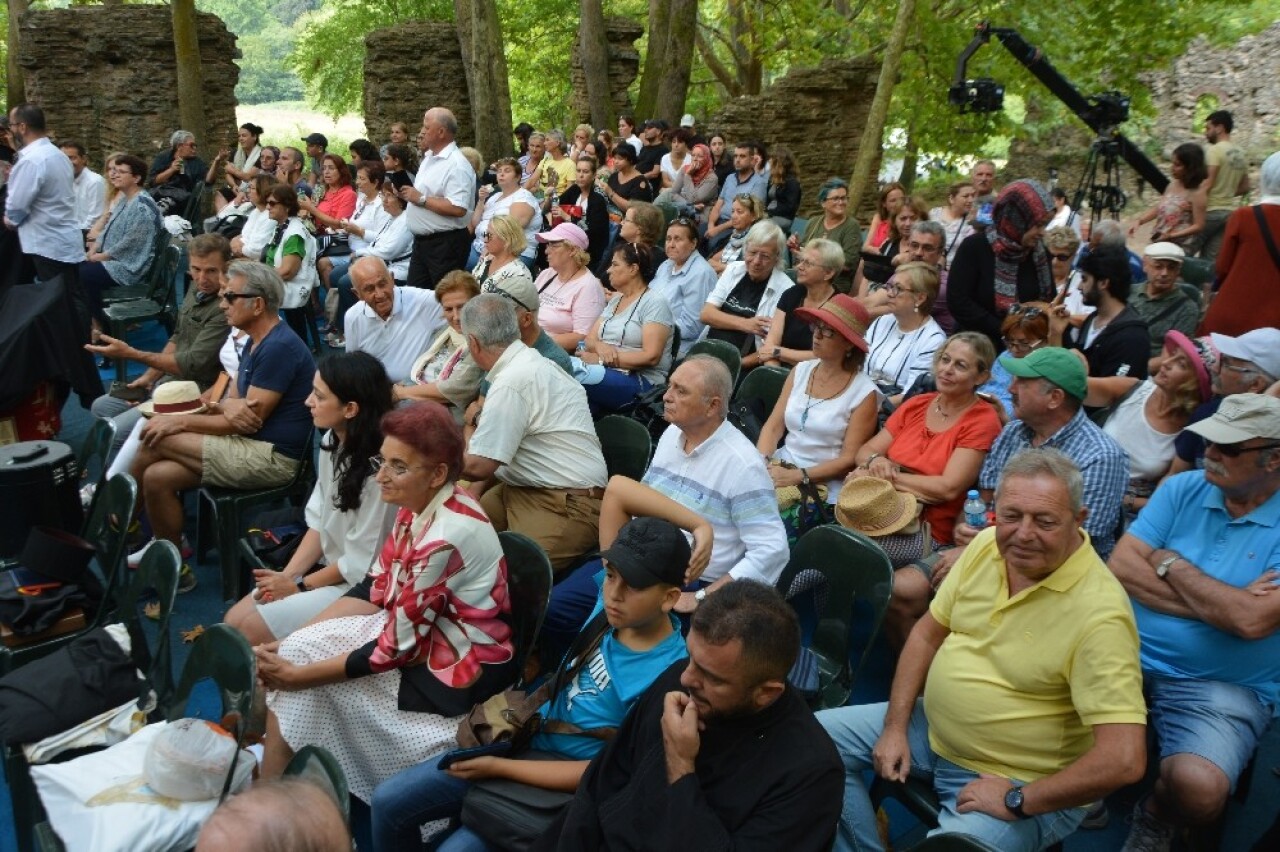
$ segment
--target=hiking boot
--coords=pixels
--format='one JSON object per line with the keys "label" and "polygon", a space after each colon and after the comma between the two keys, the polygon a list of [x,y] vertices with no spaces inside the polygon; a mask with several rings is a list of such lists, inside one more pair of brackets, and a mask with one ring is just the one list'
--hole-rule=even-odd
{"label": "hiking boot", "polygon": [[1165,823],[1145,811],[1145,799],[1135,805],[1130,831],[1121,852],[1168,852],[1176,833],[1176,827]]}
{"label": "hiking boot", "polygon": [[197,585],[197,579],[194,571],[189,563],[183,563],[181,567],[176,590],[177,594],[184,594],[194,589]]}

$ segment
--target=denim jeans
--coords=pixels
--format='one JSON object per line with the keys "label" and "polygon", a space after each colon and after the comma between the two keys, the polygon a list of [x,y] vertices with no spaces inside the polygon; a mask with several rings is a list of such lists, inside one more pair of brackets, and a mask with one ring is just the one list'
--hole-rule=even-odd
{"label": "denim jeans", "polygon": [[455,778],[436,766],[437,758],[432,759],[403,771],[384,782],[375,789],[371,804],[372,836],[374,850],[409,850],[429,848],[446,852],[482,852],[490,847],[481,838],[465,827],[459,827],[451,833],[446,826],[432,838],[429,846],[422,841],[421,826],[434,821],[455,820],[460,815],[463,801],[470,784]]}
{"label": "denim jeans", "polygon": [[[1086,808],[1074,808],[1039,815],[1022,820],[1008,821],[977,812],[960,813],[955,810],[958,793],[979,774],[937,756],[929,748],[928,727],[922,700],[917,700],[908,728],[912,776],[931,778],[940,800],[939,826],[929,833],[953,832],[971,835],[1004,852],[1034,852],[1056,843],[1074,832],[1086,812]],[[873,769],[872,752],[882,731],[886,703],[836,708],[819,712],[817,718],[834,742],[846,769],[844,802],[834,850],[882,851],[875,816],[868,793],[866,773]]]}
{"label": "denim jeans", "polygon": [[614,412],[631,403],[637,395],[646,391],[652,387],[652,382],[626,371],[609,368],[605,370],[605,377],[598,383],[584,386],[592,416],[598,416]]}

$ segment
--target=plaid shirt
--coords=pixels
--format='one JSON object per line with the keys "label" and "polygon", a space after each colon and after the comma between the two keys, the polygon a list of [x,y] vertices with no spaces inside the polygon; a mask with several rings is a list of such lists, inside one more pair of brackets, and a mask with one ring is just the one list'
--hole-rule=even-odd
{"label": "plaid shirt", "polygon": [[[1125,450],[1091,421],[1081,408],[1069,422],[1040,446],[1056,448],[1073,460],[1081,470],[1084,485],[1083,502],[1090,512],[1083,525],[1091,537],[1094,548],[1103,560],[1108,559],[1116,541],[1121,515],[1121,504],[1129,477],[1129,460]],[[994,443],[984,462],[979,479],[980,488],[994,490],[1005,465],[1017,452],[1032,446],[1033,431],[1018,419],[1006,425]]]}

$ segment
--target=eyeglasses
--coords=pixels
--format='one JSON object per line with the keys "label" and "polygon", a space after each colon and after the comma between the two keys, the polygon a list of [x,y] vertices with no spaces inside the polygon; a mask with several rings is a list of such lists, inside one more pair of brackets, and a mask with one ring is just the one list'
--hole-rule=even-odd
{"label": "eyeglasses", "polygon": [[773,264],[777,259],[777,253],[765,250],[753,250],[745,253],[746,259],[750,260],[765,261]]}
{"label": "eyeglasses", "polygon": [[913,252],[924,252],[928,253],[940,251],[942,246],[931,243],[927,244],[912,240],[907,243],[908,249]]}
{"label": "eyeglasses", "polygon": [[483,292],[496,294],[513,302],[520,307],[527,311],[532,313],[534,309],[528,306],[519,299],[510,293],[500,288],[491,280],[486,280],[483,284],[481,288]]}
{"label": "eyeglasses", "polygon": [[1073,259],[1073,255],[1069,254],[1058,254],[1054,253],[1050,255],[1052,260],[1059,261],[1068,262]]}
{"label": "eyeglasses", "polygon": [[1033,306],[1029,306],[1018,303],[1015,303],[1008,308],[1007,315],[1012,316],[1019,315],[1029,319],[1046,313],[1041,308]]}
{"label": "eyeglasses", "polygon": [[846,203],[849,201],[849,197],[846,195],[842,196],[829,196],[824,200],[831,202],[835,202],[839,203],[842,202]]}
{"label": "eyeglasses", "polygon": [[266,200],[266,206],[268,207],[283,206],[283,203],[272,199]]}
{"label": "eyeglasses", "polygon": [[1205,440],[1206,445],[1215,447],[1222,456],[1229,458],[1236,458],[1243,454],[1258,451],[1262,451],[1280,448],[1280,443],[1273,443],[1250,447],[1242,447],[1240,443],[1220,444],[1207,439]]}
{"label": "eyeglasses", "polygon": [[898,284],[893,282],[891,282],[884,285],[883,289],[887,296],[891,298],[896,297],[907,290]]}
{"label": "eyeglasses", "polygon": [[545,245],[548,250],[554,247],[558,247],[563,246],[566,244],[564,240],[556,240],[554,241],[546,241]]}
{"label": "eyeglasses", "polygon": [[1044,343],[1044,340],[1028,341],[1024,340],[1018,341],[1012,340],[1007,336],[1002,338],[1004,344],[1006,349],[1011,352],[1025,353],[1033,350]]}
{"label": "eyeglasses", "polygon": [[218,295],[230,304],[234,304],[235,300],[244,299],[260,298],[261,294],[224,290]]}
{"label": "eyeglasses", "polygon": [[390,472],[393,477],[401,477],[409,473],[414,469],[399,462],[388,462],[381,454],[372,456],[368,459],[372,472],[375,476],[379,474],[384,467]]}
{"label": "eyeglasses", "polygon": [[820,339],[833,337],[838,334],[834,329],[822,323],[815,322],[811,325],[812,335],[813,339]]}
{"label": "eyeglasses", "polygon": [[802,257],[794,263],[795,268],[798,268],[814,266],[820,266],[820,263]]}
{"label": "eyeglasses", "polygon": [[1232,370],[1234,372],[1245,374],[1256,374],[1259,372],[1257,368],[1250,364],[1246,364],[1242,365],[1233,363],[1229,363],[1224,360],[1220,362],[1221,368]]}

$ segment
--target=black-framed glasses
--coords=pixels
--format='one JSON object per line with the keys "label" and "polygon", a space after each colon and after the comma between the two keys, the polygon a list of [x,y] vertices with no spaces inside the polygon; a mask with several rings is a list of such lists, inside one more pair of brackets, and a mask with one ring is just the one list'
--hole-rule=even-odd
{"label": "black-framed glasses", "polygon": [[515,296],[499,287],[491,280],[491,279],[485,281],[481,288],[483,292],[496,294],[513,302],[518,306],[532,313],[534,309],[528,306]]}
{"label": "black-framed glasses", "polygon": [[234,304],[235,300],[258,298],[262,297],[261,294],[253,293],[237,292],[225,290],[219,293],[220,298],[226,301],[230,304]]}
{"label": "black-framed glasses", "polygon": [[1016,303],[1009,307],[1006,315],[1013,316],[1021,316],[1028,319],[1045,314],[1044,310],[1038,307]]}
{"label": "black-framed glasses", "polygon": [[829,195],[824,201],[837,202],[849,202],[849,196],[847,195],[835,196]]}
{"label": "black-framed glasses", "polygon": [[1242,447],[1240,442],[1226,444],[1222,444],[1206,439],[1205,441],[1206,445],[1215,447],[1222,456],[1229,458],[1236,458],[1243,454],[1258,451],[1262,451],[1280,448],[1280,443],[1272,443],[1251,447]]}

